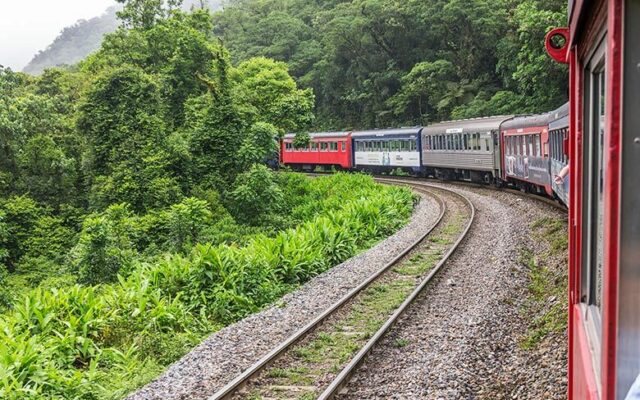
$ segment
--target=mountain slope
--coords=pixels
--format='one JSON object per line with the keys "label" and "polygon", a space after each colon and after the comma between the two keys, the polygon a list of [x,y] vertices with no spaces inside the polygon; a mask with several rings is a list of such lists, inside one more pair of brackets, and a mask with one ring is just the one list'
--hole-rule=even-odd
{"label": "mountain slope", "polygon": [[[117,7],[110,7],[103,15],[87,20],[79,20],[74,25],[64,28],[61,32],[47,48],[37,54],[22,71],[30,74],[37,75],[41,73],[47,68],[66,65],[72,65],[80,61],[93,52],[99,49],[104,35],[115,31],[119,24],[116,15]],[[220,9],[222,5],[222,0],[205,0],[204,2],[213,11]],[[194,6],[200,6],[200,0],[188,0],[184,2],[183,8],[187,10]]]}

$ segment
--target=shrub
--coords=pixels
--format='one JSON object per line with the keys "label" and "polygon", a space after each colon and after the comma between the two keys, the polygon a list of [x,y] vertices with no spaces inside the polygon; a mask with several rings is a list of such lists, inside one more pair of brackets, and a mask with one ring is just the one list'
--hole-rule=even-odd
{"label": "shrub", "polygon": [[[142,236],[142,229],[160,229],[179,244],[200,240],[201,222],[211,217],[210,204],[200,199],[190,198],[161,212],[140,217],[134,216],[126,204],[110,206],[104,213],[90,215],[85,221],[78,245],[74,249],[74,259],[83,283],[115,282],[97,286],[73,286],[60,290],[35,289],[25,294],[13,309],[0,317],[0,399],[49,398],[106,398],[121,397],[159,372],[210,332],[260,309],[300,284],[354,255],[357,251],[396,229],[408,218],[412,208],[412,197],[409,189],[377,186],[370,177],[345,175],[341,178],[331,177],[309,180],[308,185],[291,176],[278,181],[289,190],[300,190],[313,206],[300,203],[300,215],[313,216],[295,227],[272,235],[254,234],[245,237],[245,246],[198,244],[187,254],[169,254],[152,262],[137,262],[134,257],[135,239]],[[142,228],[140,222],[146,219],[148,224]]]}
{"label": "shrub", "polygon": [[32,199],[26,196],[16,196],[7,200],[1,207],[4,215],[4,235],[0,234],[0,248],[4,249],[5,256],[4,259],[5,264],[10,271],[14,270],[17,263],[27,250],[27,242],[32,235],[38,219],[44,214],[44,210]]}
{"label": "shrub", "polygon": [[266,167],[262,165],[254,165],[248,172],[240,174],[236,179],[233,190],[229,193],[229,208],[232,212],[234,216],[239,222],[251,225],[260,225],[267,219],[270,214],[280,210],[283,200],[283,195],[273,178],[273,173]]}
{"label": "shrub", "polygon": [[132,214],[127,204],[119,204],[109,207],[104,213],[90,215],[85,219],[78,243],[72,251],[72,265],[74,270],[78,272],[78,282],[85,284],[94,284],[115,282],[118,273],[129,270],[133,264],[136,255],[132,240],[132,236],[135,230],[132,219]]}
{"label": "shrub", "polygon": [[168,239],[169,249],[178,252],[184,252],[191,248],[202,239],[203,233],[212,222],[212,214],[206,201],[195,198],[187,198],[180,203],[173,205],[165,215],[168,234]]}

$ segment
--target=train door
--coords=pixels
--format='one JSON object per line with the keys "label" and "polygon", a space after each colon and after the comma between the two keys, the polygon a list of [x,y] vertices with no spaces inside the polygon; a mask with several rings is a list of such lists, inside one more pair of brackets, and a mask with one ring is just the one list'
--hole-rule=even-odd
{"label": "train door", "polygon": [[595,374],[601,377],[602,349],[603,276],[605,259],[604,254],[604,210],[604,194],[607,160],[604,144],[606,117],[606,74],[607,70],[606,59],[606,39],[604,38],[586,64],[584,75],[584,129],[583,152],[583,186],[582,190],[583,204],[582,260],[581,273],[581,309],[590,346],[593,350]]}

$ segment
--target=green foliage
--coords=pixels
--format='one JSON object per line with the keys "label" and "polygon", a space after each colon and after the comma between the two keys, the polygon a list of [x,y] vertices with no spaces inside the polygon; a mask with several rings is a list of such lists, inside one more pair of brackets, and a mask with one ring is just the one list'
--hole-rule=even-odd
{"label": "green foliage", "polygon": [[10,272],[15,270],[16,264],[27,251],[27,242],[32,235],[38,220],[43,214],[44,210],[32,199],[26,196],[17,196],[9,199],[1,205],[0,210],[3,213],[4,237],[0,237],[0,247],[4,248],[5,257],[4,262]]}
{"label": "green foliage", "polygon": [[104,213],[87,216],[83,223],[83,228],[79,238],[78,243],[72,251],[71,262],[72,268],[78,272],[78,279],[80,283],[93,285],[101,283],[115,282],[119,273],[124,273],[131,268],[135,258],[134,248],[131,236],[135,228],[132,224],[132,215],[128,205],[124,204],[111,205]]}
{"label": "green foliage", "polygon": [[152,28],[160,21],[168,17],[172,11],[179,7],[183,0],[167,0],[165,5],[165,0],[117,0],[118,3],[124,4],[123,10],[116,13],[118,18],[122,20],[125,26],[131,28],[138,28],[146,30]]}
{"label": "green foliage", "polygon": [[[502,102],[511,100],[509,113],[549,111],[566,100],[567,68],[553,61],[544,53],[544,36],[550,27],[561,26],[565,23],[566,3],[561,1],[529,0],[524,2],[476,0],[389,1],[371,0],[309,2],[304,0],[279,1],[275,0],[233,0],[214,16],[214,31],[230,49],[235,61],[240,62],[259,57],[269,57],[286,63],[297,81],[305,88],[312,88],[317,98],[318,129],[366,128],[429,123],[459,115],[472,115],[473,111],[491,112],[501,108]],[[499,92],[510,92],[515,95],[492,100]]]}
{"label": "green foliage", "polygon": [[261,163],[268,159],[271,155],[278,154],[278,147],[276,139],[280,136],[277,128],[269,123],[257,122],[251,127],[238,152],[238,156],[242,166],[241,170],[246,170],[254,164]]}
{"label": "green foliage", "polygon": [[212,225],[213,214],[209,209],[209,205],[206,201],[195,198],[187,198],[178,204],[172,205],[164,218],[166,222],[166,228],[168,232],[168,241],[171,249],[176,252],[185,252],[196,244],[204,241],[203,234],[208,227]]}
{"label": "green foliage", "polygon": [[304,148],[308,148],[309,145],[311,141],[311,138],[309,134],[305,132],[300,132],[296,134],[294,138],[293,143],[294,148],[299,149]]}
{"label": "green foliage", "polygon": [[78,127],[90,144],[90,170],[94,177],[92,193],[90,198],[93,208],[100,209],[119,201],[124,201],[132,205],[135,210],[144,210],[168,205],[181,198],[181,190],[177,181],[170,173],[165,141],[165,127],[162,117],[164,111],[158,85],[152,77],[135,67],[125,67],[109,72],[97,80],[82,106]]}
{"label": "green foliage", "polygon": [[[100,286],[69,286],[63,290],[38,288],[25,293],[12,309],[0,317],[0,397],[9,399],[38,398],[120,398],[157,374],[210,332],[264,307],[303,282],[354,255],[361,248],[399,228],[409,216],[412,208],[412,193],[405,188],[379,186],[366,176],[342,175],[313,179],[285,173],[277,182],[285,193],[298,193],[303,200],[297,199],[299,209],[312,197],[320,200],[315,206],[320,214],[295,227],[270,236],[259,234],[249,239],[245,246],[229,245],[197,245],[186,255],[172,254],[150,262],[137,263],[127,276],[119,275],[114,283]],[[79,244],[74,251],[85,279],[99,282],[110,280],[118,268],[123,269],[124,249],[132,249],[140,217],[136,217],[125,205],[113,205],[105,213],[90,215],[85,221]],[[217,215],[218,205],[192,198],[166,210],[169,235],[185,244],[198,239],[199,221]],[[254,168],[253,175],[261,178],[264,171]],[[201,195],[215,200],[216,194]],[[313,215],[307,207],[305,215]]]}
{"label": "green foliage", "polygon": [[238,221],[244,223],[251,225],[259,225],[263,223],[268,216],[273,214],[281,209],[283,195],[273,178],[273,173],[265,166],[256,164],[247,172],[238,175],[232,190],[229,194],[230,199],[229,208]]}
{"label": "green foliage", "polygon": [[307,128],[314,121],[312,111],[314,104],[314,97],[311,90],[298,91],[296,83],[289,74],[287,65],[282,62],[277,62],[271,59],[261,57],[251,59],[241,63],[237,68],[233,70],[231,78],[235,84],[235,91],[237,100],[242,102],[246,108],[245,112],[254,120],[269,122],[285,132],[294,131]]}

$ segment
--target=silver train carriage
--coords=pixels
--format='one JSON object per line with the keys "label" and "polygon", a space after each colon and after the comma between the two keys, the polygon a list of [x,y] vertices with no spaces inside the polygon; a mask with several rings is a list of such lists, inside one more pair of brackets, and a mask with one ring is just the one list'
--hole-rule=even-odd
{"label": "silver train carriage", "polygon": [[441,179],[491,183],[499,182],[501,177],[500,130],[501,124],[513,116],[498,116],[492,117],[443,122],[431,125],[422,130],[422,163],[424,171],[427,175]]}

